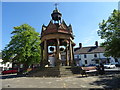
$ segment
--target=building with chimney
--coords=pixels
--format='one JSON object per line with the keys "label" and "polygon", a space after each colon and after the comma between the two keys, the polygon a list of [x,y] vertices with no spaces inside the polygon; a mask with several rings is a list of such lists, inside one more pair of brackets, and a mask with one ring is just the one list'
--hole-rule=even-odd
{"label": "building with chimney", "polygon": [[105,57],[104,54],[105,50],[104,47],[98,46],[98,41],[96,41],[95,44],[95,46],[91,46],[85,47],[82,46],[82,43],[79,43],[79,47],[75,48],[74,51],[74,59],[76,63],[77,66],[86,66],[98,64],[102,63],[107,64],[112,63],[110,64],[115,64],[120,63],[120,60],[116,59],[118,58],[109,57]]}
{"label": "building with chimney", "polygon": [[12,68],[12,63],[10,62],[3,63],[2,57],[0,57],[0,71],[7,70],[9,70],[9,68]]}

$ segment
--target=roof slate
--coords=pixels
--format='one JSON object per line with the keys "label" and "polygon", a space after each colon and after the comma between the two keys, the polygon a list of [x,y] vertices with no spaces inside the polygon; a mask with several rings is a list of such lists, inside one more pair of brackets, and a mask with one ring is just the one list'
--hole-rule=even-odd
{"label": "roof slate", "polygon": [[104,47],[99,47],[101,46],[95,47],[97,46],[90,46],[92,47],[87,47],[75,48],[74,51],[75,49],[74,53],[77,54],[85,54],[98,53],[104,53],[105,51]]}

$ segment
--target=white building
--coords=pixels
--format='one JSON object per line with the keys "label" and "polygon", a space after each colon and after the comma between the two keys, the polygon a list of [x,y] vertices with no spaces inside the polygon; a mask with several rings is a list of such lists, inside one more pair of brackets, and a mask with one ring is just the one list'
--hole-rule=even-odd
{"label": "white building", "polygon": [[7,69],[12,68],[12,63],[8,62],[4,64],[2,63],[3,61],[1,57],[0,59],[0,71],[5,70],[9,70]]}
{"label": "white building", "polygon": [[106,64],[110,63],[115,64],[120,63],[120,60],[116,58],[115,60],[113,57],[105,57],[104,54],[105,50],[104,47],[102,47],[98,46],[98,42],[96,40],[95,44],[96,46],[82,47],[82,44],[80,43],[78,48],[75,48],[74,51],[74,60],[76,61],[76,65],[82,66],[85,65],[85,66],[94,64],[98,64],[102,63]]}

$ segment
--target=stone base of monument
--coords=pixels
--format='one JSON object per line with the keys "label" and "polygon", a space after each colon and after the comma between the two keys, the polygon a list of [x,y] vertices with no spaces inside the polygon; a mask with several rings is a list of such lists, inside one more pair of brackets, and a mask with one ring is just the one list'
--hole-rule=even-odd
{"label": "stone base of monument", "polygon": [[59,70],[60,68],[60,76],[62,77],[69,76],[73,75],[71,68],[73,67],[70,66],[60,66]]}
{"label": "stone base of monument", "polygon": [[49,67],[41,68],[37,68],[29,72],[27,76],[30,77],[64,77],[73,75],[74,68],[73,68],[70,66],[61,66],[57,67]]}
{"label": "stone base of monument", "polygon": [[60,75],[59,68],[57,67],[46,67],[44,68],[37,68],[29,72],[27,76],[32,77],[60,77]]}

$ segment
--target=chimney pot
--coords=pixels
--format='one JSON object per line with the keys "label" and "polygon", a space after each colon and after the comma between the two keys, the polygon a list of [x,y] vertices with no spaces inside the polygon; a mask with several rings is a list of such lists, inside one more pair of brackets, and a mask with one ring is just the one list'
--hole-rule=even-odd
{"label": "chimney pot", "polygon": [[82,48],[82,43],[79,43],[79,48]]}
{"label": "chimney pot", "polygon": [[96,47],[98,47],[98,41],[95,42]]}

